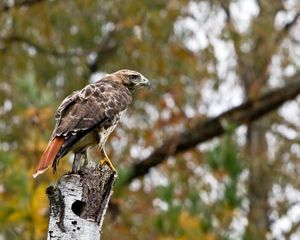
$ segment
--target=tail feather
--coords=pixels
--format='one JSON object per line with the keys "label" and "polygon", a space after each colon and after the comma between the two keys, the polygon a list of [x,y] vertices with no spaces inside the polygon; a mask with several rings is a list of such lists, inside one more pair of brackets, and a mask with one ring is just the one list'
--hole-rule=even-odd
{"label": "tail feather", "polygon": [[50,167],[57,155],[60,149],[64,142],[64,138],[62,137],[56,137],[50,141],[47,146],[46,149],[43,154],[39,161],[38,165],[34,174],[33,175],[34,178],[45,171]]}

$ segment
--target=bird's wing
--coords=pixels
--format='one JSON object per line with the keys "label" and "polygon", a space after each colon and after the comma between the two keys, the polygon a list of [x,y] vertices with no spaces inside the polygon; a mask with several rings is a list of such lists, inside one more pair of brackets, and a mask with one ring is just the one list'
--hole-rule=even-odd
{"label": "bird's wing", "polygon": [[52,137],[61,136],[67,137],[75,134],[80,131],[85,131],[97,126],[106,119],[114,116],[118,113],[126,109],[129,104],[131,103],[132,99],[130,92],[122,85],[113,84],[106,81],[102,81],[97,84],[92,84],[88,85],[83,89],[70,96],[65,99],[58,109],[56,115],[56,125],[52,135]]}
{"label": "bird's wing", "polygon": [[67,154],[71,147],[80,139],[93,129],[100,126],[104,121],[113,117],[120,112],[126,109],[133,99],[129,91],[125,86],[105,81],[101,81],[94,84],[88,85],[80,91],[75,92],[66,98],[59,107],[55,115],[56,121],[56,125],[52,134],[52,138],[40,160],[34,176],[36,176],[46,170],[52,164],[55,171],[57,161],[66,154]]}

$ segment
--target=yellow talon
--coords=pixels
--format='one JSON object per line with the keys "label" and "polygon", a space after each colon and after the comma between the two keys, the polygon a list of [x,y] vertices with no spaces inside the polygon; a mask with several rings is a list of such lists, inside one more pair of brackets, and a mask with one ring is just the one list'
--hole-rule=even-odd
{"label": "yellow talon", "polygon": [[100,160],[100,164],[103,165],[103,164],[107,164],[111,170],[115,173],[117,172],[115,168],[110,160],[107,155],[104,149],[101,150],[103,151],[101,151],[104,156],[104,159]]}
{"label": "yellow talon", "polygon": [[113,172],[117,172],[115,168],[109,159],[102,159],[101,161],[100,159],[100,164],[103,165],[103,164],[107,164],[109,167]]}

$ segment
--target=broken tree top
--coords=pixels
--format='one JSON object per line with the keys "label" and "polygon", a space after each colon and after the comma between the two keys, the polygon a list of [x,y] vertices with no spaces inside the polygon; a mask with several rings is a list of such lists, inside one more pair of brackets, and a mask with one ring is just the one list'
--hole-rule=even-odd
{"label": "broken tree top", "polygon": [[55,240],[60,239],[69,240],[67,239],[77,240],[81,239],[88,240],[96,240],[100,239],[102,225],[110,197],[112,193],[112,188],[116,178],[116,173],[112,172],[108,166],[104,165],[98,170],[97,168],[84,168],[77,174],[67,174],[62,176],[56,187],[51,186],[47,188],[46,193],[48,196],[50,204],[50,217],[48,233],[48,240]]}

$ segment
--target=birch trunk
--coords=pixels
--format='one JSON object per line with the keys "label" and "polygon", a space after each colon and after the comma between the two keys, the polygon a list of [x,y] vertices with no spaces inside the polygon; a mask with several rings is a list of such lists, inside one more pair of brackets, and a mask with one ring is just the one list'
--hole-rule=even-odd
{"label": "birch trunk", "polygon": [[116,178],[117,174],[111,172],[108,166],[104,165],[99,169],[91,167],[85,167],[81,169],[80,173],[76,174],[66,174],[61,177],[56,187],[51,186],[47,188],[46,193],[49,199],[50,205],[50,216],[47,240],[57,240],[61,239],[66,240],[78,240],[82,239],[87,240],[98,240],[101,236],[101,230],[106,210],[108,206],[109,200],[112,193],[112,188]]}

